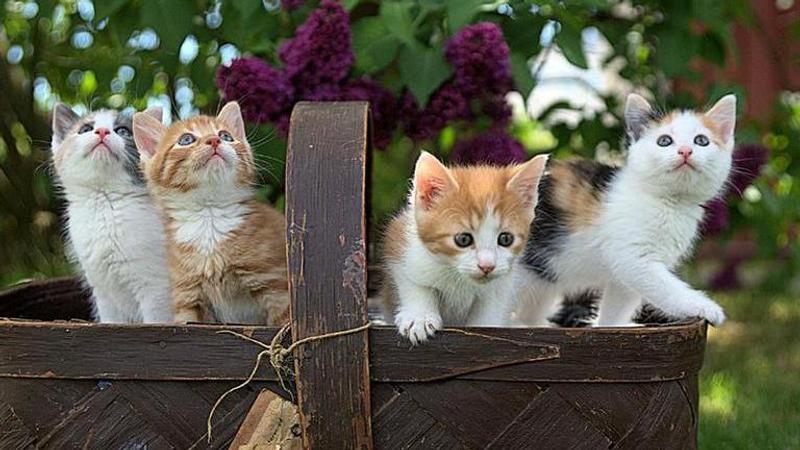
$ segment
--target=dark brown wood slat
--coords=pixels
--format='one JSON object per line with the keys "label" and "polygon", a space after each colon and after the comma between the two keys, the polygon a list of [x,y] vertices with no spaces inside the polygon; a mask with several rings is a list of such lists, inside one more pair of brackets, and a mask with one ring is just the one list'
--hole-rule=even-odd
{"label": "dark brown wood slat", "polygon": [[[532,401],[525,409],[488,448],[497,449],[515,449],[530,448],[553,449],[572,449],[576,450],[591,449],[607,449],[611,446],[612,442],[590,424],[571,406],[555,392],[547,390]],[[658,448],[656,447],[642,447],[646,448]]]}
{"label": "dark brown wood slat", "polygon": [[89,299],[89,293],[78,278],[72,277],[63,277],[52,279],[31,281],[5,290],[0,293],[0,317],[13,317],[34,320],[64,320],[73,319],[92,320],[92,305]]}
{"label": "dark brown wood slat", "polygon": [[617,448],[624,449],[658,448],[668,450],[691,450],[696,448],[696,426],[692,419],[694,414],[681,386],[677,380],[658,384],[657,389],[648,406],[640,415],[640,419],[623,438],[617,442]]}
{"label": "dark brown wood slat", "polygon": [[450,433],[433,417],[416,403],[414,399],[406,393],[402,393],[387,407],[382,409],[380,413],[375,416],[373,421],[374,443],[376,448],[383,449],[407,449],[419,444],[421,440],[430,435],[429,441],[435,440],[440,443],[444,439],[451,443],[458,443],[447,447],[453,449],[470,448],[452,436],[446,438],[441,435]]}
{"label": "dark brown wood slat", "polygon": [[[296,104],[292,114],[286,166],[286,204],[289,280],[291,298],[292,336],[294,340],[358,327],[367,323],[366,198],[367,162],[369,142],[369,106],[367,102],[301,103]],[[365,332],[314,342],[302,349],[304,357],[295,358],[295,371],[301,427],[306,448],[317,449],[372,448],[370,419],[369,334]]]}
{"label": "dark brown wood slat", "polygon": [[[373,380],[397,382],[427,381],[457,376],[464,379],[483,380],[578,382],[602,382],[651,381],[678,379],[697,373],[702,365],[705,342],[706,325],[700,321],[687,324],[613,329],[609,328],[579,329],[555,328],[475,328],[466,330],[498,339],[490,345],[475,345],[475,341],[460,332],[440,332],[426,344],[413,348],[392,329],[373,329],[370,335],[371,357],[371,376]],[[520,345],[533,344],[530,354],[519,347],[502,347],[502,339],[508,339]],[[546,352],[547,345],[559,349],[557,358],[550,357]],[[537,361],[524,363],[519,361],[526,356]],[[469,364],[464,368],[464,353]],[[469,358],[468,348],[472,353],[473,359]]]}
{"label": "dark brown wood slat", "polygon": [[34,448],[35,437],[16,414],[14,408],[10,405],[4,402],[0,401],[0,449],[25,449]]}
{"label": "dark brown wood slat", "polygon": [[226,406],[219,411],[219,416],[215,415],[218,418],[213,422],[212,435],[212,440],[209,444],[205,426],[202,430],[202,433],[192,445],[188,449],[203,449],[208,448],[217,449],[228,448],[233,440],[239,428],[257,395],[258,391],[252,388],[247,388],[236,392],[241,396],[241,400],[233,402],[225,402]]}
{"label": "dark brown wood slat", "polygon": [[463,441],[475,448],[484,448],[494,440],[541,391],[534,383],[493,382],[480,382],[461,380],[450,380],[442,382],[403,384],[399,387],[430,415],[446,426]]}
{"label": "dark brown wood slat", "polygon": [[119,396],[116,388],[112,385],[105,389],[97,391],[83,402],[77,404],[73,410],[52,430],[50,434],[37,443],[37,447],[45,449],[75,449],[96,448],[101,449],[132,448],[169,449],[173,448],[165,440],[151,429],[144,420],[135,413],[127,402]]}
{"label": "dark brown wood slat", "polygon": [[[369,334],[371,347],[370,374],[372,381],[407,382],[456,378],[503,381],[604,382],[647,382],[660,380],[681,379],[698,371],[702,364],[705,336],[705,325],[698,323],[616,330],[610,329],[495,329],[483,328],[467,329],[471,334],[452,331],[439,333],[427,344],[412,348],[391,328],[371,329]],[[201,325],[175,326],[124,326],[104,324],[0,321],[0,342],[4,343],[0,357],[0,377],[97,379],[196,380],[244,380],[250,372],[257,354],[262,348],[231,335],[217,334],[220,329],[231,329],[268,343],[277,330],[269,327]],[[274,372],[266,362],[258,371],[257,380],[278,381]],[[559,347],[559,357],[553,360],[547,352]],[[492,345],[480,345],[490,338]]]}
{"label": "dark brown wood slat", "polygon": [[88,381],[45,380],[37,379],[16,379],[0,378],[0,398],[14,408],[14,413],[38,439],[44,436],[73,409],[75,405],[95,394],[98,389],[96,381]]}
{"label": "dark brown wood slat", "polygon": [[630,431],[639,420],[658,389],[658,383],[555,383],[550,385],[549,389],[557,393],[569,403],[591,423],[611,440],[617,442]]}

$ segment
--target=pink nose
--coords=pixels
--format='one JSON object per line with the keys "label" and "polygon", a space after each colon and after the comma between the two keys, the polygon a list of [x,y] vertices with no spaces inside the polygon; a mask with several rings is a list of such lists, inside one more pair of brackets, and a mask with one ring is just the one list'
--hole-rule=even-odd
{"label": "pink nose", "polygon": [[678,154],[682,156],[684,159],[688,159],[692,154],[693,152],[691,148],[687,146],[683,146],[678,149]]}
{"label": "pink nose", "polygon": [[101,140],[103,140],[106,136],[110,134],[110,130],[106,128],[98,128],[95,130],[95,134],[98,135]]}
{"label": "pink nose", "polygon": [[478,266],[479,268],[483,273],[488,275],[490,273],[495,269],[495,265],[493,264],[489,264],[479,263]]}
{"label": "pink nose", "polygon": [[218,147],[221,142],[220,138],[215,136],[216,137],[212,137],[207,140],[206,143],[211,146],[215,149]]}

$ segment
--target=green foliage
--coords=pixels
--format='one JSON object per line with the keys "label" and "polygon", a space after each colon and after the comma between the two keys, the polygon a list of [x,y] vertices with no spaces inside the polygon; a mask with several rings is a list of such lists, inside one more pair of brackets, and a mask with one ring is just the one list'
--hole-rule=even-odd
{"label": "green foliage", "polygon": [[[30,275],[63,273],[65,266],[60,245],[57,201],[46,165],[49,136],[47,113],[55,97],[34,97],[34,86],[46,79],[52,94],[64,101],[93,107],[144,108],[149,99],[167,97],[183,112],[215,110],[220,99],[213,79],[224,45],[234,45],[242,54],[260,56],[278,67],[277,50],[318,4],[311,0],[295,11],[267,11],[258,0],[225,0],[218,4],[222,22],[212,29],[205,19],[218,6],[214,0],[94,0],[94,18],[81,17],[77,0],[40,0],[36,16],[24,17],[24,1],[3,0],[0,10],[0,54],[6,55],[11,47],[19,44],[25,53],[18,65],[0,61],[0,88],[6,96],[0,106],[0,230],[7,245],[0,252],[0,285]],[[534,73],[545,59],[561,54],[577,68],[618,67],[620,76],[634,85],[651,91],[663,107],[689,107],[701,104],[736,86],[719,85],[701,99],[670,90],[670,80],[693,81],[702,77],[689,64],[697,59],[722,67],[735,52],[730,31],[732,22],[751,23],[748,0],[671,1],[637,0],[630,2],[599,0],[560,1],[556,0],[494,2],[486,0],[348,0],[344,3],[350,14],[356,76],[367,75],[397,93],[407,87],[421,105],[453,72],[442,53],[446,40],[465,25],[482,21],[498,23],[510,48],[512,71],[517,90],[526,95],[537,85]],[[797,271],[800,250],[790,244],[798,218],[790,213],[800,201],[800,188],[794,178],[800,171],[795,143],[799,141],[796,102],[777,111],[775,123],[752,125],[739,141],[766,141],[775,154],[766,176],[756,187],[760,196],[737,204],[733,218],[734,228],[755,227],[764,257],[781,251]],[[604,104],[601,114],[578,111],[569,103],[554,104],[535,120],[517,116],[511,129],[531,153],[547,150],[562,155],[593,156],[599,147],[618,151],[622,134],[619,97],[574,79]],[[385,154],[377,155],[374,196],[377,223],[400,204],[418,147],[399,134]],[[261,196],[270,201],[281,201],[285,144],[268,125],[250,130],[264,180]],[[476,131],[464,126],[446,129],[442,137],[418,145],[445,156],[455,141]],[[584,35],[594,29],[612,48],[601,60],[586,54]],[[159,45],[147,49],[131,47],[130,40],[151,29],[158,35]],[[181,62],[180,49],[188,35],[197,40],[197,57]],[[77,32],[88,32],[94,41],[86,48],[76,48],[71,41]],[[178,86],[189,86],[192,96],[188,105],[177,104]],[[577,119],[566,123],[555,118],[571,109]],[[133,69],[133,79],[121,80],[121,65]],[[509,6],[508,14],[498,14],[500,4]]]}

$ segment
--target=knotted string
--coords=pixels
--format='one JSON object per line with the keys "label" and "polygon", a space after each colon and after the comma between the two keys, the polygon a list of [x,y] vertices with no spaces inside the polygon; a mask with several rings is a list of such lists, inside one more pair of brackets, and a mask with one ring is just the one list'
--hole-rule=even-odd
{"label": "knotted string", "polygon": [[220,330],[215,334],[230,334],[264,348],[257,356],[253,369],[245,381],[223,393],[216,401],[212,407],[207,419],[207,439],[210,444],[212,440],[212,421],[213,415],[217,408],[228,395],[247,386],[253,380],[257,373],[263,357],[269,354],[269,361],[278,378],[280,385],[290,396],[294,402],[293,394],[285,385],[284,376],[292,375],[292,370],[285,366],[285,360],[298,347],[307,343],[361,332],[370,328],[371,324],[367,323],[358,327],[324,334],[306,337],[291,343],[288,347],[284,347],[282,343],[285,335],[290,328],[290,324],[284,325],[273,337],[269,345],[240,333],[230,330]]}

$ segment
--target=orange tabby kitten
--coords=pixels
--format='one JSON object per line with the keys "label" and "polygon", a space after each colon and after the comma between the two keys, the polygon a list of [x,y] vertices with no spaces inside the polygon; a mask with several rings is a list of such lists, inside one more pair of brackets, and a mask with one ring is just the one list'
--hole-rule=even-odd
{"label": "orange tabby kitten", "polygon": [[255,200],[253,188],[254,159],[246,137],[240,109],[236,102],[229,102],[216,117],[199,116],[175,123],[168,128],[150,115],[138,112],[133,119],[134,137],[140,153],[149,189],[162,211],[165,221],[169,267],[173,286],[173,300],[177,322],[226,322],[231,323],[282,324],[287,319],[288,299],[285,254],[285,222],[281,213]]}
{"label": "orange tabby kitten", "polygon": [[538,197],[538,185],[546,165],[547,155],[538,156],[523,164],[500,167],[485,166],[448,168],[429,153],[423,152],[417,162],[408,207],[393,220],[387,229],[385,243],[385,262],[387,278],[383,287],[383,297],[387,319],[394,321],[400,334],[415,344],[428,339],[444,326],[507,326],[513,306],[517,259],[524,252]]}

